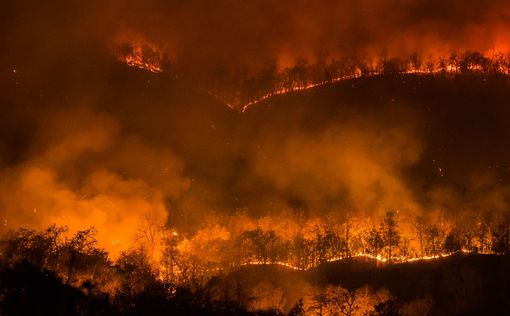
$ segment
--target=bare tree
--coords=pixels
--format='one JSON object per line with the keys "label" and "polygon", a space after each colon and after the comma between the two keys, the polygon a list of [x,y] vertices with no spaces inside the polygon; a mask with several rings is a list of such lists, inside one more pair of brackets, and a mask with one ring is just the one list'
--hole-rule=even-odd
{"label": "bare tree", "polygon": [[400,240],[400,236],[398,232],[398,226],[395,217],[395,211],[388,211],[385,216],[383,226],[383,238],[385,246],[387,250],[387,260],[391,263],[393,256],[393,252],[394,248],[398,247]]}
{"label": "bare tree", "polygon": [[384,242],[382,236],[381,231],[377,229],[376,229],[374,225],[371,230],[369,232],[367,238],[368,250],[370,254],[377,257],[384,246]]}
{"label": "bare tree", "polygon": [[355,291],[338,287],[336,287],[333,292],[330,301],[333,306],[335,310],[339,311],[342,315],[351,316],[358,308],[356,303],[357,299]]}
{"label": "bare tree", "polygon": [[425,217],[423,216],[418,216],[417,218],[416,216],[414,223],[413,223],[416,230],[420,248],[420,256],[424,258],[424,239],[425,221]]}

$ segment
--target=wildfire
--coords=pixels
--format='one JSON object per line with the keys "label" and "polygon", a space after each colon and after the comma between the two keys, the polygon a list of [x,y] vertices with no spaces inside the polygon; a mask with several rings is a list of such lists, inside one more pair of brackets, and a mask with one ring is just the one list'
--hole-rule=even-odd
{"label": "wildfire", "polygon": [[[276,262],[251,261],[246,263],[241,264],[241,266],[256,266],[260,265],[271,266],[278,266],[298,271],[307,271],[316,267],[314,266],[304,268],[295,266],[289,263],[280,261]],[[427,261],[449,257],[450,256],[456,254],[456,252],[452,253],[439,254],[432,256],[427,256],[411,258],[400,256],[391,259],[393,263],[401,263],[421,261]],[[374,260],[380,263],[387,263],[390,261],[388,259],[380,255],[375,256],[370,254],[364,253],[358,253],[350,258],[365,258]],[[350,259],[347,257],[337,257],[326,260],[329,263],[338,262],[343,260]],[[472,253],[464,249],[459,252],[466,254]]]}
{"label": "wildfire", "polygon": [[297,267],[289,263],[279,261],[277,262],[269,262],[271,263],[260,261],[249,261],[251,262],[240,264],[243,266],[251,266],[264,265],[268,265],[279,266],[287,268],[294,270],[305,271],[309,269]]}
{"label": "wildfire", "polygon": [[[425,75],[448,74],[457,74],[461,72],[472,72],[476,73],[493,72],[505,75],[510,75],[510,70],[508,60],[505,60],[499,51],[483,53],[467,53],[463,55],[463,63],[457,58],[439,58],[438,61],[431,61],[420,65],[409,63],[403,65],[395,60],[396,65],[389,66],[392,73],[397,73],[403,75]],[[250,107],[266,100],[274,96],[286,94],[292,92],[313,89],[324,85],[353,79],[363,77],[372,77],[384,75],[387,71],[381,63],[364,67],[364,71],[358,67],[329,79],[317,82],[297,83],[293,83],[289,86],[273,90],[254,99],[241,106],[241,111],[244,112]],[[232,108],[230,104],[227,105]]]}
{"label": "wildfire", "polygon": [[[465,53],[457,58],[455,53],[450,57],[441,57],[423,62],[411,61],[405,62],[395,59],[384,61],[366,63],[360,62],[359,66],[333,71],[330,78],[315,79],[311,76],[306,76],[297,80],[285,74],[290,68],[276,74],[277,78],[273,88],[265,91],[258,91],[249,97],[240,91],[228,92],[220,90],[213,91],[207,87],[203,87],[206,93],[219,100],[231,109],[239,109],[244,112],[254,105],[264,102],[274,96],[283,95],[294,92],[312,89],[329,84],[350,80],[362,77],[376,77],[390,73],[404,75],[429,75],[448,74],[452,75],[467,72],[478,73],[493,72],[505,75],[510,75],[510,63],[504,55],[498,51],[483,53]],[[163,73],[163,51],[155,45],[142,40],[138,40],[120,45],[117,55],[118,60],[130,66],[156,73]],[[313,68],[314,64],[305,66]],[[242,102],[243,97],[249,101]],[[241,82],[244,78],[238,78]]]}
{"label": "wildfire", "polygon": [[120,46],[118,57],[119,61],[123,62],[129,66],[134,67],[141,69],[147,70],[154,73],[159,73],[163,72],[163,54],[161,50],[154,45],[144,42],[136,42],[134,43],[127,43]]}
{"label": "wildfire", "polygon": [[[312,83],[305,85],[297,85],[290,88],[285,88],[267,93],[259,98],[249,102],[242,106],[242,112],[247,111],[252,106],[260,103],[276,95],[282,95],[294,92],[312,89],[329,84],[350,80],[362,77],[375,77],[383,75],[383,73],[376,71],[371,71],[370,73],[364,74],[358,69],[353,73],[333,78],[332,79],[316,83]],[[430,70],[410,69],[400,72],[400,74],[407,75],[413,74],[418,75],[437,74],[442,72],[453,73],[455,68],[451,65],[449,65],[445,68],[438,68]],[[482,71],[481,67],[471,67],[467,68],[471,71]],[[233,106],[227,105],[231,108]]]}
{"label": "wildfire", "polygon": [[[351,215],[347,220],[339,219],[326,222],[318,218],[310,218],[299,226],[291,224],[284,228],[274,224],[267,226],[265,219],[254,222],[249,218],[242,218],[243,225],[236,221],[231,223],[231,227],[218,224],[205,227],[194,234],[179,233],[174,229],[165,230],[165,251],[162,257],[160,268],[169,280],[185,280],[198,274],[206,278],[225,270],[250,266],[274,266],[296,271],[308,271],[324,264],[359,258],[377,265],[386,265],[425,261],[439,260],[457,254],[471,254],[486,255],[503,254],[509,242],[505,238],[510,230],[510,226],[495,225],[493,230],[484,231],[485,223],[477,219],[470,222],[456,225],[443,218],[440,211],[415,218],[402,217],[399,221],[394,220],[399,211],[389,211],[380,220]],[[268,222],[275,223],[277,218],[284,222],[281,217],[267,217]],[[281,232],[291,226],[291,232]],[[288,216],[284,212],[281,216]]]}
{"label": "wildfire", "polygon": [[268,93],[259,98],[249,102],[242,107],[242,112],[244,112],[250,107],[257,104],[262,102],[274,96],[286,94],[292,92],[306,90],[311,89],[322,86],[327,84],[332,83],[349,80],[361,77],[361,73],[355,72],[354,74],[333,78],[332,80],[324,81],[316,83],[312,83],[305,85],[297,85],[290,88],[285,88]]}

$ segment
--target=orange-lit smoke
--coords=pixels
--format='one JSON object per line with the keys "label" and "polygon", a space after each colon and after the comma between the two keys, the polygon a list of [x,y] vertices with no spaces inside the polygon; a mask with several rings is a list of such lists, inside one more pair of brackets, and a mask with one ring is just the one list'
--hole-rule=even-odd
{"label": "orange-lit smoke", "polygon": [[[98,231],[99,245],[116,257],[119,253],[140,242],[150,244],[153,248],[158,246],[158,240],[147,240],[146,230],[151,229],[161,231],[169,216],[165,201],[168,196],[179,196],[187,187],[187,180],[181,175],[182,163],[169,152],[146,145],[139,139],[131,137],[121,137],[119,123],[111,117],[86,111],[78,112],[58,113],[48,121],[54,129],[41,136],[40,143],[45,143],[31,159],[12,169],[3,170],[1,189],[4,193],[0,200],[4,230],[24,226],[43,228],[54,223],[58,225],[69,226],[72,232],[94,226]],[[79,118],[79,124],[67,123],[75,121]],[[53,138],[56,132],[61,137]]]}
{"label": "orange-lit smoke", "polygon": [[390,209],[401,209],[411,213],[419,212],[420,206],[415,201],[412,193],[407,187],[401,171],[415,163],[420,155],[421,147],[419,139],[411,134],[408,129],[399,128],[377,127],[378,122],[348,122],[343,126],[329,129],[318,135],[311,136],[297,132],[289,138],[281,139],[277,135],[260,140],[262,149],[254,150],[252,160],[254,172],[274,184],[276,189],[300,198],[312,209],[328,211],[335,207],[335,197],[343,196],[343,208],[364,212],[380,213]]}
{"label": "orange-lit smoke", "polygon": [[[238,92],[243,84],[231,79],[242,73],[247,78],[268,66],[281,70],[304,57],[310,61],[355,60],[379,61],[394,57],[405,58],[416,51],[424,60],[470,50],[487,54],[494,49],[508,52],[510,11],[508,1],[399,1],[325,1],[320,4],[309,1],[159,1],[119,3],[115,1],[88,1],[74,7],[63,1],[59,12],[39,1],[28,1],[30,5],[10,4],[0,22],[0,39],[3,49],[0,59],[3,119],[0,148],[0,216],[5,229],[27,225],[43,227],[55,222],[71,226],[72,230],[96,226],[101,244],[115,256],[136,240],[155,244],[142,231],[149,229],[156,231],[168,223],[189,232],[202,227],[207,214],[229,215],[238,208],[246,208],[248,215],[263,215],[284,209],[301,209],[314,216],[335,212],[357,211],[377,215],[391,208],[411,216],[431,209],[473,211],[486,207],[499,213],[508,208],[508,186],[500,183],[497,173],[480,182],[478,174],[487,175],[487,165],[506,167],[491,156],[508,162],[504,152],[507,122],[498,130],[472,133],[472,124],[489,111],[484,102],[493,94],[487,93],[480,104],[465,106],[443,103],[437,97],[422,108],[442,105],[440,110],[413,113],[414,103],[395,105],[392,90],[379,89],[359,91],[355,81],[349,93],[357,97],[340,103],[339,96],[314,100],[305,107],[293,103],[240,115],[222,108],[202,90],[203,86]],[[117,50],[119,42],[129,44],[120,56],[123,62],[154,72],[135,73],[113,67],[112,46]],[[160,73],[164,56],[168,55],[183,81],[176,84]],[[481,128],[508,116],[507,110],[496,106]],[[425,160],[435,162],[433,172],[420,165],[420,176],[411,179],[406,172]],[[232,217],[233,235],[255,225]],[[469,127],[442,138],[433,133],[435,125],[442,134],[461,125]],[[463,151],[462,141],[490,150]],[[429,179],[436,170],[441,170],[440,186]],[[286,227],[278,227],[280,236],[291,236]],[[355,103],[366,96],[371,106]],[[270,220],[261,219],[260,225],[270,227]],[[457,179],[449,178],[460,165]],[[466,184],[464,176],[478,179]],[[210,229],[224,237],[223,230]],[[452,144],[441,143],[451,136]],[[484,111],[468,111],[481,106]]]}

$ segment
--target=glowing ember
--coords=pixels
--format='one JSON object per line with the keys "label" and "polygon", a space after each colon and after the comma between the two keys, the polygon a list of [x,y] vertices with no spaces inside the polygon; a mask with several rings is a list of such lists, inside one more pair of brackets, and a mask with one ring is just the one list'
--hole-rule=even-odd
{"label": "glowing ember", "polygon": [[[290,263],[279,261],[275,262],[251,261],[246,263],[241,264],[241,266],[256,266],[260,265],[271,266],[278,266],[295,270],[303,271],[307,271],[316,267],[317,266],[312,266],[303,268],[301,267],[295,266]],[[455,254],[456,253],[447,253],[431,256],[427,256],[410,258],[399,256],[392,258],[392,263],[398,263],[413,262],[425,260],[428,261],[437,259],[446,258]],[[337,257],[326,260],[330,263],[342,261],[351,258],[365,258],[377,261],[381,263],[388,263],[388,259],[381,256],[382,255],[375,256],[370,254],[364,253],[359,253],[355,255],[350,257]],[[473,253],[466,250],[461,250],[461,253],[468,254]],[[486,254],[484,253],[478,253],[481,254]]]}
{"label": "glowing ember", "polygon": [[155,46],[147,43],[139,42],[134,43],[128,43],[121,46],[119,50],[118,59],[125,63],[129,66],[147,70],[154,73],[161,73],[163,70],[163,55],[162,51]]}

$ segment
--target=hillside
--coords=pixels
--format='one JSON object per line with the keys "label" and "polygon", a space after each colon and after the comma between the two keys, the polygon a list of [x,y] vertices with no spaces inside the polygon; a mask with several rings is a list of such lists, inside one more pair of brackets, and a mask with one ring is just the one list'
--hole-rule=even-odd
{"label": "hillside", "polygon": [[[323,150],[337,142],[336,155],[343,155],[342,147],[354,137],[360,145],[373,148],[385,157],[379,157],[365,148],[356,148],[358,154],[384,160],[380,164],[399,163],[397,177],[412,193],[413,203],[425,208],[440,207],[452,209],[465,192],[475,190],[470,183],[482,174],[495,180],[487,179],[489,187],[510,183],[508,164],[510,155],[506,150],[510,136],[507,120],[510,100],[510,82],[507,76],[495,74],[437,75],[395,75],[360,78],[329,84],[311,89],[274,96],[242,113],[233,111],[205,92],[199,90],[190,82],[163,73],[156,74],[139,71],[120,65],[110,73],[108,89],[103,91],[102,108],[119,120],[128,133],[135,134],[157,146],[163,146],[177,155],[184,163],[185,173],[196,182],[188,196],[208,196],[201,204],[218,208],[250,208],[256,215],[266,212],[276,204],[302,204],[315,209],[327,208],[324,204],[338,203],[342,206],[351,205],[342,195],[349,194],[343,186],[318,198],[326,202],[315,201],[306,192],[320,187],[322,179],[305,173],[319,173],[315,166],[310,170],[292,170],[279,180],[274,179],[276,165],[288,166],[289,155],[306,157],[308,150]],[[445,198],[438,191],[439,186],[455,191],[455,202]],[[310,184],[298,187],[290,184],[303,176]],[[199,221],[192,212],[188,212],[187,229],[190,223]],[[461,208],[480,208],[469,201]],[[384,151],[403,153],[394,157]],[[335,168],[326,164],[329,173]],[[315,149],[310,148],[313,141],[317,144]],[[265,164],[264,159],[269,159],[270,164]]]}
{"label": "hillside", "polygon": [[499,315],[506,315],[510,310],[510,273],[508,269],[510,265],[510,258],[506,256],[476,255],[457,254],[447,258],[381,266],[369,259],[347,259],[331,263],[325,263],[310,271],[293,271],[277,266],[270,265],[245,267],[241,269],[242,283],[246,290],[253,288],[259,283],[270,282],[277,288],[282,288],[287,298],[288,308],[301,297],[310,295],[308,287],[313,286],[325,287],[329,285],[334,285],[354,290],[367,286],[375,290],[388,290],[394,298],[395,304],[401,307],[420,300],[426,300],[429,313],[436,315],[480,315],[484,314]]}
{"label": "hillside", "polygon": [[[173,267],[166,276],[145,274],[147,280],[156,284],[159,300],[166,301],[166,286],[180,288],[173,304],[184,309],[192,296],[199,297],[194,308],[202,308],[203,302],[218,301],[250,309],[278,308],[286,313],[301,297],[312,307],[314,295],[364,292],[370,307],[416,311],[418,307],[434,314],[480,314],[492,307],[494,314],[508,311],[508,260],[506,256],[474,255],[386,266],[360,258],[318,265],[321,260],[335,257],[346,251],[378,253],[387,248],[387,215],[395,216],[401,241],[392,245],[396,255],[434,254],[465,250],[470,252],[508,254],[508,199],[510,172],[508,109],[510,98],[509,80],[506,76],[478,74],[449,76],[398,75],[358,78],[275,96],[241,113],[231,110],[191,82],[162,73],[152,73],[114,64],[97,87],[91,84],[80,95],[85,106],[70,109],[67,102],[83,87],[54,91],[41,97],[30,90],[12,89],[2,97],[11,106],[5,116],[30,128],[15,128],[2,139],[2,148],[10,148],[4,159],[5,206],[12,210],[4,229],[16,228],[23,223],[62,217],[66,223],[97,227],[98,245],[114,256],[127,249],[126,262],[147,255],[131,247],[129,232],[140,233],[139,225],[115,226],[103,218],[136,223],[145,215],[140,210],[159,211],[157,220],[147,229],[162,229],[166,254],[161,264]],[[305,272],[267,265],[235,267],[255,260],[298,262],[311,269]],[[103,258],[96,264],[113,273],[106,276],[105,284],[113,284],[124,270]],[[10,251],[21,251],[16,260],[30,259],[32,248],[10,247]],[[5,269],[16,275],[35,268],[29,265]],[[422,245],[418,242],[417,219],[426,227]],[[50,284],[63,272],[43,262],[43,269],[54,269]],[[39,250],[39,243],[30,243],[38,254],[55,255],[55,251]],[[103,216],[80,219],[91,208]],[[63,264],[73,266],[72,256],[62,256]],[[17,303],[17,284],[9,284]],[[31,107],[15,107],[29,98]],[[147,294],[142,286],[133,299]],[[19,231],[30,238],[38,235],[29,231]],[[380,241],[370,242],[374,231]],[[348,224],[350,228],[349,242],[345,241]],[[99,289],[92,299],[104,295]]]}

